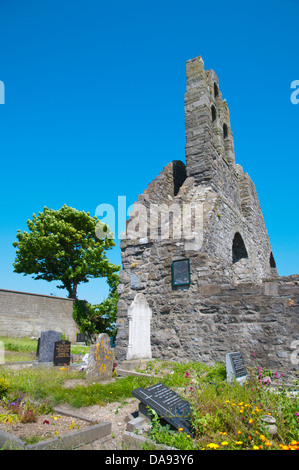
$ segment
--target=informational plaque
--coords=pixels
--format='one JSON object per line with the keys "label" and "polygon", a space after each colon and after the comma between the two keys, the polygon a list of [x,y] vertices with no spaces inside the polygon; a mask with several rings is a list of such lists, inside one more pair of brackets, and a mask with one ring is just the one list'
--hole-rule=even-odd
{"label": "informational plaque", "polygon": [[53,363],[54,361],[54,366],[59,366],[68,365],[70,364],[71,356],[71,342],[66,340],[61,340],[56,342],[55,343],[54,354],[54,358]]}
{"label": "informational plaque", "polygon": [[191,414],[191,407],[188,401],[182,400],[182,398],[172,390],[161,383],[160,383],[147,388],[139,388],[132,391],[132,395],[138,399],[141,403],[155,411],[158,415],[158,416],[171,425],[174,429],[179,429],[181,428],[191,436],[194,437],[190,420]]}
{"label": "informational plaque", "polygon": [[226,354],[226,362],[227,380],[231,382],[232,381],[236,379],[238,381],[242,382],[246,379],[247,373],[246,369],[245,368],[243,358],[241,353],[239,352],[233,352]]}
{"label": "informational plaque", "polygon": [[191,284],[190,283],[190,263],[189,259],[184,259],[182,260],[177,260],[172,262],[172,281],[173,287],[178,286],[182,286]]}

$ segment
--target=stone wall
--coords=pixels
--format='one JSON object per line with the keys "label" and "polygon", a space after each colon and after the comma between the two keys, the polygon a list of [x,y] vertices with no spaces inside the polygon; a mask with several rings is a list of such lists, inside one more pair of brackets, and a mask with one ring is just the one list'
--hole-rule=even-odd
{"label": "stone wall", "polygon": [[72,342],[76,342],[76,334],[78,331],[78,327],[72,317],[73,309],[73,300],[58,297],[27,293],[0,289],[0,336],[17,337],[31,337],[38,338],[41,332],[48,330],[55,330],[64,334]]}
{"label": "stone wall", "polygon": [[[152,357],[164,360],[174,360],[184,362],[191,360],[211,364],[218,361],[224,362],[226,353],[237,350],[241,351],[247,364],[252,366],[256,359],[262,366],[280,371],[287,375],[299,370],[298,366],[291,358],[295,348],[299,351],[299,326],[298,322],[299,306],[299,275],[268,280],[258,285],[244,283],[233,287],[226,284],[221,284],[212,281],[199,287],[197,283],[192,287],[172,292],[171,296],[165,296],[165,289],[161,289],[161,295],[153,289],[138,289],[139,293],[143,292],[152,311],[151,334]],[[128,341],[128,329],[127,306],[137,293],[132,291],[131,299],[126,304],[124,300],[120,301],[118,317],[119,328],[116,352],[118,361],[125,360]],[[204,270],[198,270],[198,278],[205,275]],[[196,277],[196,273],[192,273],[192,278]]]}

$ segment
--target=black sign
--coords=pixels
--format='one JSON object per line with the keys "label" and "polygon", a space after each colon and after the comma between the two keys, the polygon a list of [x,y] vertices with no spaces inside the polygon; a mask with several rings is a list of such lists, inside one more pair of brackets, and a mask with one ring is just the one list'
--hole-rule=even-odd
{"label": "black sign", "polygon": [[71,356],[71,342],[66,340],[62,340],[55,342],[54,357],[54,366],[63,365],[68,365],[70,364]]}
{"label": "black sign", "polygon": [[184,259],[182,260],[177,260],[172,262],[172,281],[173,287],[178,286],[182,286],[191,284],[190,283],[190,264],[189,259]]}
{"label": "black sign", "polygon": [[235,377],[238,378],[242,377],[247,375],[247,372],[244,366],[243,358],[241,353],[239,352],[234,352],[229,354],[230,358],[231,358],[231,362]]}
{"label": "black sign", "polygon": [[190,420],[191,414],[191,405],[186,401],[182,400],[178,394],[161,383],[145,389],[143,388],[139,388],[132,391],[132,395],[141,401],[144,405],[149,407],[155,411],[163,420],[170,424],[173,428],[178,429],[182,428],[182,430],[188,433],[192,438],[194,436],[191,430],[192,429]]}

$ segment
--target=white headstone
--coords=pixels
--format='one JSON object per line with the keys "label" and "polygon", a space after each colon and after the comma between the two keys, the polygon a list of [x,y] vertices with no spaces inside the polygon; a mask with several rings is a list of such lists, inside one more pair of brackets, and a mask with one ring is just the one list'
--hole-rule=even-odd
{"label": "white headstone", "polygon": [[150,324],[152,313],[144,294],[138,292],[128,310],[129,328],[129,341],[126,360],[145,359],[151,359],[152,357],[150,339]]}

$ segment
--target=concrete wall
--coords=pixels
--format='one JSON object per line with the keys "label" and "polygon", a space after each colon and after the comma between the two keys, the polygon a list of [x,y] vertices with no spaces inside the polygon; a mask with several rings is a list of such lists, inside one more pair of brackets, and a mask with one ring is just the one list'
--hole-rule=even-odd
{"label": "concrete wall", "polygon": [[17,337],[30,337],[39,338],[41,331],[54,330],[63,333],[72,342],[76,342],[76,335],[78,328],[72,316],[73,310],[73,303],[72,299],[21,292],[0,289],[0,336]]}

